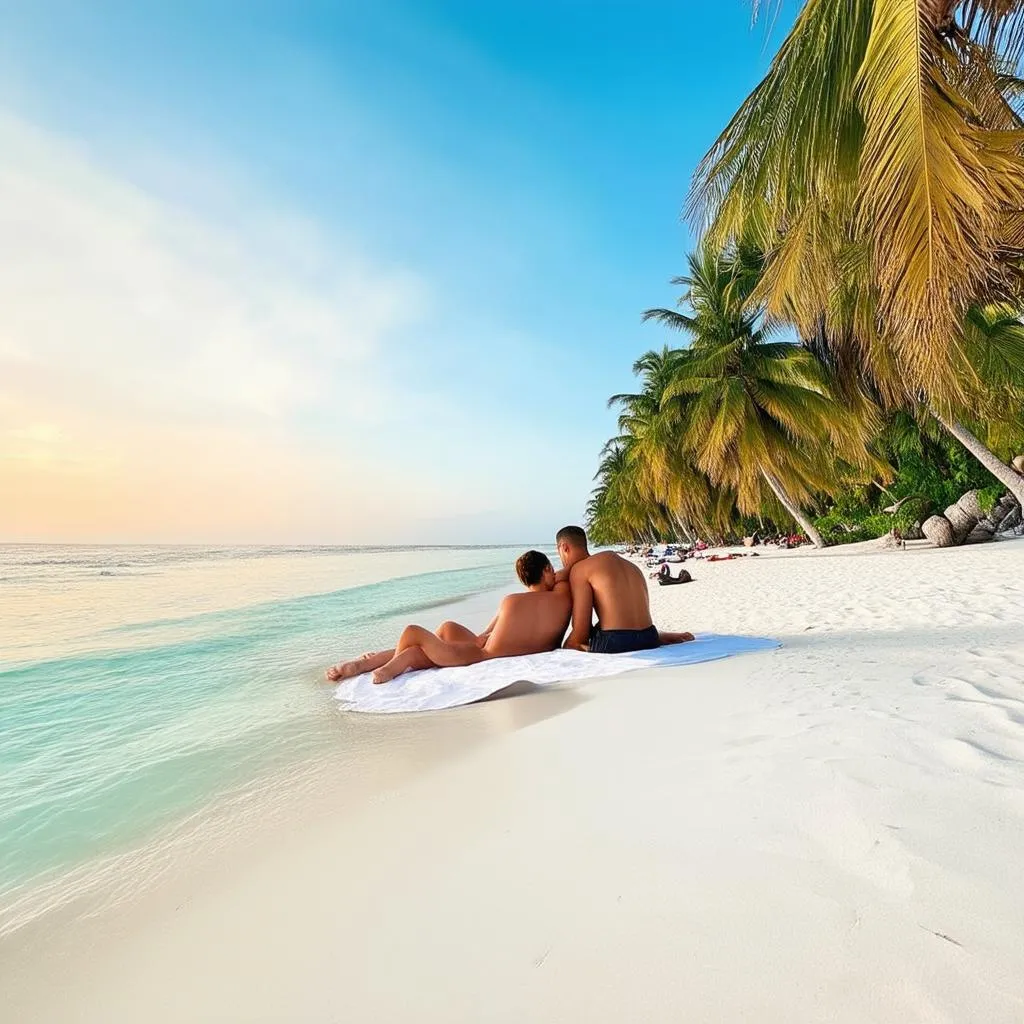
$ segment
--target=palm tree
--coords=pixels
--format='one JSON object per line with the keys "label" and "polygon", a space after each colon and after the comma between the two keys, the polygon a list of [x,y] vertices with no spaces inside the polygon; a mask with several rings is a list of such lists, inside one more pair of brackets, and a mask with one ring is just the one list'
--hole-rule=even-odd
{"label": "palm tree", "polygon": [[863,389],[874,395],[893,415],[904,413],[919,421],[928,417],[957,441],[1024,505],[1024,480],[995,449],[1003,450],[1011,457],[1024,449],[1024,325],[1016,306],[1000,303],[971,307],[960,331],[955,359],[959,362],[959,372],[974,383],[972,402],[942,403],[931,401],[924,392],[905,387],[895,395],[880,384],[878,377],[856,363],[848,349],[831,347],[821,328],[803,342],[826,366],[847,400],[856,403]]}
{"label": "palm tree", "polygon": [[865,402],[856,407],[840,401],[824,367],[806,347],[774,339],[752,297],[757,286],[760,257],[747,248],[724,255],[707,247],[690,258],[690,275],[675,280],[686,289],[680,303],[690,306],[693,315],[665,309],[650,309],[643,315],[689,335],[692,345],[675,356],[672,380],[664,391],[661,406],[695,467],[715,485],[733,491],[740,512],[755,514],[765,506],[770,493],[818,547],[825,543],[801,507],[813,501],[817,493],[836,493],[859,469],[880,468],[866,450],[875,421]]}
{"label": "palm tree", "polygon": [[[940,425],[923,405],[916,413],[900,410],[888,414],[875,444],[879,451],[893,466],[896,471],[892,492],[886,491],[891,502],[897,502],[901,499],[920,498],[936,503],[938,510],[956,500],[968,489],[987,487],[994,482],[979,460],[971,458],[965,447]],[[1012,442],[1020,443],[1019,426],[1015,432],[1011,429],[1009,436]],[[979,432],[990,433],[975,425]]]}
{"label": "palm tree", "polygon": [[[968,416],[963,406],[931,404],[929,411],[933,417],[1024,505],[1024,478],[997,456],[986,443],[1011,438],[1019,441],[1024,419],[1024,328],[1017,307],[1006,303],[972,307],[968,312],[961,333],[961,358],[979,382],[978,402]],[[963,419],[973,419],[971,426],[964,424]],[[987,435],[985,442],[974,431]]]}
{"label": "palm tree", "polygon": [[668,530],[670,521],[664,508],[647,496],[638,485],[634,461],[629,455],[632,439],[627,436],[613,439],[606,444],[595,479],[599,481],[587,508],[587,523],[593,539],[596,543],[610,543],[624,540],[652,542]]}
{"label": "palm tree", "polygon": [[716,487],[694,464],[677,435],[675,420],[662,409],[663,395],[676,376],[676,368],[681,352],[667,348],[642,355],[634,364],[633,372],[641,380],[638,393],[616,394],[609,401],[609,406],[619,406],[618,435],[606,444],[595,479],[597,483],[588,506],[587,521],[595,540],[607,542],[625,539],[650,541],[682,535],[692,540],[696,534],[731,534],[737,524],[735,496],[728,488]]}
{"label": "palm tree", "polygon": [[640,378],[640,393],[613,395],[608,402],[609,406],[620,406],[618,425],[624,455],[632,469],[634,483],[638,491],[648,502],[665,507],[666,514],[685,537],[695,532],[720,531],[727,528],[732,519],[733,503],[727,495],[719,493],[705,475],[686,459],[671,419],[662,413],[664,393],[675,377],[680,353],[665,347],[659,352],[649,351],[633,364],[633,373]]}
{"label": "palm tree", "polygon": [[961,328],[969,309],[978,302],[1011,301],[1019,290],[1024,237],[1024,125],[1015,106],[1021,84],[1010,74],[1024,54],[1024,0],[807,0],[763,81],[745,101],[697,170],[688,210],[719,246],[744,238],[755,240],[769,257],[761,292],[770,315],[796,323],[802,338],[821,330],[828,343],[872,376],[886,398],[908,391],[945,406],[973,404],[977,383],[959,358]]}

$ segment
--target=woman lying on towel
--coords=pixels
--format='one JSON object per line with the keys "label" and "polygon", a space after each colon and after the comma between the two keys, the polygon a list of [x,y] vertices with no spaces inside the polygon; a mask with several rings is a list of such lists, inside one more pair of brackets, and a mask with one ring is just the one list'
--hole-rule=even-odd
{"label": "woman lying on towel", "polygon": [[394,649],[366,654],[360,658],[334,666],[325,673],[329,681],[338,681],[372,671],[374,683],[386,683],[404,672],[435,667],[463,666],[489,659],[533,654],[557,649],[570,620],[571,600],[568,581],[557,581],[549,559],[541,552],[533,550],[524,553],[516,562],[516,573],[528,592],[504,597],[495,618],[480,636],[458,623],[445,622],[435,633],[415,624],[405,627]]}

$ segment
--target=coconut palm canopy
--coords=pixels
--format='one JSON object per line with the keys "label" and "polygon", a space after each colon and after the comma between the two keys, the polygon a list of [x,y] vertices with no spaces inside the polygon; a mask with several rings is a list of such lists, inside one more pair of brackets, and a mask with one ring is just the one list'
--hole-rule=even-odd
{"label": "coconut palm canopy", "polygon": [[735,516],[735,497],[725,489],[716,486],[687,459],[677,443],[670,418],[662,413],[663,396],[675,377],[680,353],[667,347],[658,352],[648,352],[634,363],[634,372],[641,380],[639,393],[613,395],[608,404],[620,408],[618,420],[619,435],[607,443],[597,475],[600,482],[588,511],[592,531],[617,538],[649,539],[663,535],[673,536],[690,531],[719,533],[728,530]]}
{"label": "coconut palm canopy", "polygon": [[644,386],[639,394],[614,396],[612,401],[620,405],[620,445],[640,493],[656,498],[689,523],[698,522],[709,505],[721,510],[724,495],[741,514],[757,514],[770,507],[782,521],[792,516],[813,539],[817,532],[800,507],[813,502],[816,495],[832,493],[874,465],[866,447],[875,421],[864,401],[856,407],[839,400],[825,367],[808,349],[775,337],[752,297],[757,287],[762,260],[756,250],[743,247],[725,254],[706,248],[691,257],[688,276],[675,279],[685,290],[679,304],[691,312],[652,308],[644,316],[685,334],[688,347],[647,353],[634,366]]}
{"label": "coconut palm canopy", "polygon": [[808,0],[764,79],[737,112],[697,170],[688,208],[692,219],[719,244],[752,237],[768,254],[762,294],[772,315],[795,322],[805,337],[822,328],[832,347],[853,349],[861,369],[874,375],[887,398],[922,389],[948,410],[971,403],[979,386],[959,339],[966,312],[978,302],[1018,300],[1024,236],[1024,130],[1017,106],[1020,88],[1016,73],[1024,48],[1024,2],[973,0],[962,4],[931,0]]}
{"label": "coconut palm canopy", "polygon": [[[894,423],[938,424],[976,460],[983,485],[998,483],[1024,503],[1024,478],[1006,463],[1024,434],[1024,124],[1018,111],[1024,85],[1017,73],[1024,50],[1024,0],[846,0],[807,0],[764,78],[728,124],[695,173],[687,210],[703,238],[681,285],[680,309],[650,309],[645,316],[685,335],[688,346],[645,355],[635,366],[642,392],[613,398],[622,408],[618,443],[637,503],[657,502],[663,519],[695,523],[714,497],[720,510],[723,495],[736,513],[789,515],[819,543],[806,511],[846,497],[870,478],[880,494],[893,471],[879,453],[913,476],[887,441]],[[922,442],[920,447],[950,467],[949,448]],[[780,329],[789,327],[801,344],[781,340]]]}

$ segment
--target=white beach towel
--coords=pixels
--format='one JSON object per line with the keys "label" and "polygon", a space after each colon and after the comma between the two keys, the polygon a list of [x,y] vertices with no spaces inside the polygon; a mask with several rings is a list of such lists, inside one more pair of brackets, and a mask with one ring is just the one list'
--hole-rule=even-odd
{"label": "white beach towel", "polygon": [[701,663],[744,653],[781,647],[777,640],[756,637],[708,634],[688,643],[663,647],[656,650],[617,655],[593,654],[564,650],[513,658],[495,659],[464,667],[433,669],[408,673],[387,684],[374,685],[370,673],[339,683],[334,694],[345,710],[373,713],[396,713],[447,709],[481,700],[520,681],[544,685],[619,674],[644,668]]}

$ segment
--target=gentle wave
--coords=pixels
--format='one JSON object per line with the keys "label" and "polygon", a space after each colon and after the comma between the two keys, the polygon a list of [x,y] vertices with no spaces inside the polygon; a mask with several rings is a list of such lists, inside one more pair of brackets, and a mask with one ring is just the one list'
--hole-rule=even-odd
{"label": "gentle wave", "polygon": [[44,546],[7,544],[0,546],[0,569],[6,572],[0,579],[14,579],[12,569],[61,568],[130,568],[134,566],[174,565],[223,559],[232,560],[334,555],[407,553],[413,555],[423,552],[440,551],[492,551],[494,546],[476,545],[411,545],[398,547],[383,545],[300,545],[296,546],[264,545],[242,546],[120,545],[115,546],[49,545]]}
{"label": "gentle wave", "polygon": [[[130,608],[135,621],[117,620],[124,610],[114,604],[106,618],[91,606],[73,604],[77,589],[94,585],[76,582],[82,559],[69,567],[50,554],[63,617],[98,624],[61,648],[37,647],[41,656],[9,660],[0,670],[0,912],[6,894],[17,892],[21,909],[7,919],[24,922],[24,893],[45,876],[51,896],[63,890],[60,878],[77,865],[116,861],[123,850],[192,813],[226,788],[243,787],[269,763],[307,756],[324,740],[324,715],[336,715],[327,690],[316,684],[326,663],[392,641],[403,623],[430,611],[512,583],[511,553],[505,549],[459,549],[456,568],[413,570],[438,563],[438,558],[408,556],[405,575],[355,586],[191,614],[160,614],[164,608],[190,603],[175,586],[192,572],[182,560],[153,583],[143,606]],[[57,634],[65,621],[46,622],[49,591],[41,591],[40,612],[26,621]],[[315,555],[286,565],[317,585]],[[252,548],[232,550],[235,561],[263,557]],[[82,589],[82,602],[95,602],[95,592]],[[206,555],[222,559],[224,549],[210,548]],[[336,560],[338,548],[324,549]],[[363,556],[368,549],[346,549]]]}

